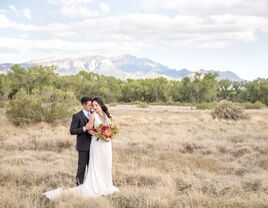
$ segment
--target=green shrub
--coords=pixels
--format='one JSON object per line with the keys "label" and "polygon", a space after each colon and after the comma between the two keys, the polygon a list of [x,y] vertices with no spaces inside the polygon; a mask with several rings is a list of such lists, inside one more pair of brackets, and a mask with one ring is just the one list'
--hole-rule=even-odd
{"label": "green shrub", "polygon": [[114,107],[118,105],[116,102],[112,102],[112,103],[107,104],[112,107]]}
{"label": "green shrub", "polygon": [[201,103],[196,104],[196,109],[201,110],[207,110],[205,109],[211,110],[215,108],[216,107],[216,103],[212,102],[211,103],[205,102]]}
{"label": "green shrub", "polygon": [[5,108],[7,102],[5,101],[0,100],[0,108]]}
{"label": "green shrub", "polygon": [[73,92],[64,92],[58,89],[51,87],[45,87],[42,89],[34,89],[31,94],[27,94],[25,90],[21,89],[13,98],[8,104],[6,114],[8,119],[14,123],[19,124],[44,121],[45,122],[50,122],[67,117],[71,115],[74,109],[74,107],[78,105],[78,102],[75,97]]}
{"label": "green shrub", "polygon": [[154,106],[158,105],[163,106],[168,105],[172,105],[172,102],[167,102],[159,101],[157,102],[151,102],[150,105],[156,105]]}
{"label": "green shrub", "polygon": [[258,101],[254,103],[247,102],[242,104],[245,108],[246,109],[259,109],[266,108],[266,105],[259,101]]}
{"label": "green shrub", "polygon": [[131,102],[126,102],[131,105],[136,105],[142,102],[143,101],[133,101]]}
{"label": "green shrub", "polygon": [[194,105],[192,103],[180,102],[167,101],[167,102],[160,101],[158,102],[154,102],[150,103],[150,105],[154,105],[169,106],[188,106],[190,107]]}
{"label": "green shrub", "polygon": [[135,105],[139,108],[146,108],[150,106],[148,104],[143,102],[140,102]]}
{"label": "green shrub", "polygon": [[215,120],[215,118],[222,119],[231,120],[248,119],[249,117],[244,112],[244,108],[241,104],[237,103],[235,103],[228,101],[224,100],[220,102],[219,103],[211,113],[212,116]]}
{"label": "green shrub", "polygon": [[194,105],[192,103],[182,102],[174,102],[174,106],[186,106],[191,107]]}

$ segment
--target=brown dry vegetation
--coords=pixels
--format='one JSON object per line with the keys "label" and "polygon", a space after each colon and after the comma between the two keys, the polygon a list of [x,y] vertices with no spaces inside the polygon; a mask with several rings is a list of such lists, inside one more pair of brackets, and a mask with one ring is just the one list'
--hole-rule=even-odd
{"label": "brown dry vegetation", "polygon": [[268,206],[268,110],[251,110],[246,112],[251,115],[251,120],[233,121],[223,121],[213,120],[209,114],[210,111],[201,111],[178,107],[152,106],[140,109],[135,106],[117,105],[110,108],[111,113],[121,125],[120,133],[113,143],[113,177],[115,185],[119,187],[121,192],[105,197],[83,199],[73,196],[64,196],[59,201],[51,202],[41,196],[43,192],[59,187],[69,187],[74,186],[74,178],[77,166],[77,154],[75,150],[75,137],[69,135],[69,121],[51,125],[44,123],[21,127],[15,127],[6,120],[3,108],[0,115],[0,207],[29,208],[55,207],[59,208],[66,207],[124,207],[128,208],[147,207],[226,208],[263,208]]}

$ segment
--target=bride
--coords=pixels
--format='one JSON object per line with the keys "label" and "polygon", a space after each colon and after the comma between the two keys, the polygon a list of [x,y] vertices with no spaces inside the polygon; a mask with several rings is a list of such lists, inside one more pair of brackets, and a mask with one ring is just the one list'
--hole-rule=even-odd
{"label": "bride", "polygon": [[92,129],[102,124],[111,125],[110,114],[108,109],[100,98],[97,97],[92,99],[92,104],[95,111],[90,118],[88,125],[89,125],[89,133],[93,135],[90,147],[90,158],[89,162],[88,171],[84,183],[76,187],[71,188],[64,190],[60,188],[44,193],[45,196],[51,200],[58,198],[61,194],[66,193],[72,193],[77,194],[81,196],[85,196],[94,197],[104,195],[108,195],[119,191],[119,189],[113,185],[112,178],[112,145],[111,141],[107,142],[101,141],[102,140],[97,141]]}

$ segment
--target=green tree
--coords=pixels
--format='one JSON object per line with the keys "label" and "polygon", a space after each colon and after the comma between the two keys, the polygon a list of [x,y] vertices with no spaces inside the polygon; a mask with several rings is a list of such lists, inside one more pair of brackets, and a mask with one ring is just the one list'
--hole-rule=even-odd
{"label": "green tree", "polygon": [[79,103],[75,97],[73,92],[64,92],[58,89],[49,86],[41,88],[33,89],[31,93],[32,94],[28,94],[24,88],[20,89],[14,96],[12,100],[8,104],[6,113],[7,117],[11,121],[16,124],[22,124],[27,123],[44,121],[46,122],[50,122],[54,121],[58,119],[62,119],[70,116]]}
{"label": "green tree", "polygon": [[244,81],[238,82],[240,81],[233,81],[232,84],[233,92],[231,94],[231,101],[238,102],[242,101],[241,100],[240,98],[244,87]]}
{"label": "green tree", "polygon": [[11,89],[10,87],[11,85],[11,81],[8,76],[4,74],[0,74],[0,100],[7,100]]}
{"label": "green tree", "polygon": [[179,98],[178,100],[182,102],[191,102],[192,100],[193,89],[192,88],[192,83],[189,77],[184,77],[181,81],[181,85],[179,89],[179,93],[178,98]]}
{"label": "green tree", "polygon": [[214,101],[217,97],[217,95],[218,81],[216,79],[216,78],[218,75],[218,73],[206,73],[202,81],[204,88],[203,100],[201,101],[210,102]]}
{"label": "green tree", "polygon": [[196,72],[194,76],[194,80],[192,82],[192,102],[195,103],[201,102],[203,100],[203,96],[205,92],[205,87],[202,82],[202,81],[204,74],[200,72]]}
{"label": "green tree", "polygon": [[240,97],[242,102],[248,101],[254,103],[258,101],[268,104],[267,99],[268,101],[268,79],[258,78],[257,79],[250,82],[245,82],[243,87],[244,87],[241,93],[241,95]]}
{"label": "green tree", "polygon": [[192,82],[192,101],[193,103],[206,102],[210,102],[215,100],[216,96],[216,90],[218,85],[218,81],[216,80],[217,74],[218,73],[210,73],[204,74],[200,72],[196,72],[194,76],[194,80]]}
{"label": "green tree", "polygon": [[180,91],[182,88],[182,83],[179,81],[172,80],[170,83],[171,87],[170,93],[171,93],[172,100],[176,102],[181,101],[182,101],[182,97],[180,93],[181,93]]}
{"label": "green tree", "polygon": [[139,100],[141,101],[145,101],[144,92],[142,89],[143,87],[140,82],[141,81],[131,79],[127,79],[123,84],[122,87],[122,91],[121,100],[124,102],[130,102]]}
{"label": "green tree", "polygon": [[145,101],[150,102],[160,102],[158,101],[166,102],[171,99],[170,94],[170,87],[171,87],[170,83],[166,78],[160,77],[159,78],[151,79],[147,79],[143,81],[144,91],[144,97]]}
{"label": "green tree", "polygon": [[9,97],[13,97],[19,89],[25,89],[26,93],[29,94],[31,93],[32,89],[37,88],[41,88],[44,86],[51,86],[53,83],[58,77],[58,76],[55,72],[55,66],[35,66],[28,69],[23,68],[19,65],[15,65],[10,68],[8,75],[11,80],[11,91]]}

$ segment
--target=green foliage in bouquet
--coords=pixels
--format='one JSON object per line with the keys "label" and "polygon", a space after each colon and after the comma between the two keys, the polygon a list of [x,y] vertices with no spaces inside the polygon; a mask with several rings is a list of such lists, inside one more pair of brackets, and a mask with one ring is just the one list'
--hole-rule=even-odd
{"label": "green foliage in bouquet", "polygon": [[244,108],[241,104],[228,101],[224,100],[223,100],[219,102],[219,103],[214,110],[214,111],[211,112],[211,114],[214,119],[219,118],[217,119],[233,120],[248,119],[249,117],[244,112],[245,109]]}
{"label": "green foliage in bouquet", "polygon": [[33,89],[31,94],[27,94],[27,92],[23,89],[19,90],[8,104],[6,114],[8,119],[12,121],[13,123],[18,124],[37,122],[41,122],[42,121],[47,122],[51,122],[56,120],[65,118],[71,115],[74,110],[79,104],[73,92],[64,92],[58,89],[51,87],[44,87],[41,89]]}

